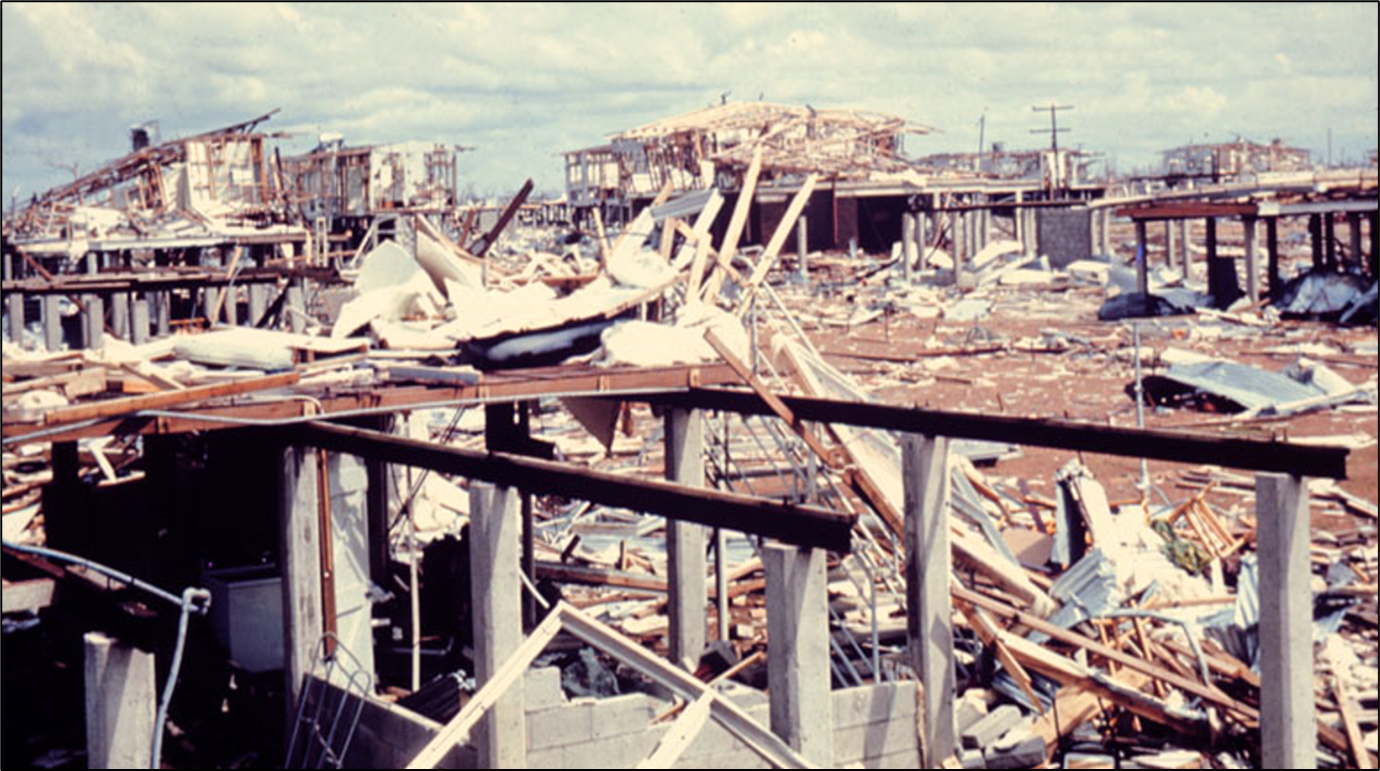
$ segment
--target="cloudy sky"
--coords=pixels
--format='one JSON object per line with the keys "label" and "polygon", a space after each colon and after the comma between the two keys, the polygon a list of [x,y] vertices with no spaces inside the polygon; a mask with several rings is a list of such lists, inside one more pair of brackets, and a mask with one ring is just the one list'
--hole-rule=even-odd
{"label": "cloudy sky", "polygon": [[649,6],[268,4],[3,4],[3,177],[6,199],[70,180],[73,162],[85,173],[126,151],[130,124],[157,118],[165,138],[202,131],[282,108],[267,127],[295,134],[285,150],[307,149],[321,132],[341,132],[352,145],[415,139],[476,147],[462,157],[462,174],[480,192],[508,192],[532,175],[541,190],[562,186],[561,151],[601,143],[606,134],[731,98],[879,110],[939,129],[941,133],[907,139],[911,154],[977,149],[979,116],[986,115],[986,139],[1020,149],[1049,141],[1029,131],[1049,124],[1031,106],[1055,102],[1076,107],[1059,119],[1072,130],[1060,142],[1108,153],[1123,172],[1151,164],[1160,149],[1190,142],[1280,138],[1325,156],[1330,128],[1334,158],[1361,157],[1377,144],[1377,4],[1107,4],[658,4]]}

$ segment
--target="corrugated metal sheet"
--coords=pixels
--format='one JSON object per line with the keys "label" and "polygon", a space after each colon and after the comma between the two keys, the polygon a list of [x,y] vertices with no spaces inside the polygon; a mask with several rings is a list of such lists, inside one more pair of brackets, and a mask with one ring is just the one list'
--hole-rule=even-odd
{"label": "corrugated metal sheet", "polygon": [[1166,380],[1232,401],[1245,409],[1261,409],[1274,405],[1312,398],[1326,394],[1321,390],[1310,387],[1279,373],[1267,371],[1234,362],[1214,361],[1192,364],[1175,365],[1162,375],[1145,378],[1148,388],[1156,378]]}

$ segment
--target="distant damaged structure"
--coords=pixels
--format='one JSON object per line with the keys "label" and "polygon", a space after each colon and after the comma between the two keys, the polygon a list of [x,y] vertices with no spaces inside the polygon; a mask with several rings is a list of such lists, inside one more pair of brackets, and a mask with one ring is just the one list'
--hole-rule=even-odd
{"label": "distant damaged structure", "polygon": [[5,239],[32,254],[68,255],[75,259],[91,252],[116,253],[137,249],[163,249],[251,243],[283,243],[302,240],[306,233],[292,221],[280,168],[271,162],[265,142],[268,135],[254,130],[274,113],[269,113],[244,122],[189,137],[158,143],[153,125],[144,123],[132,130],[133,152],[79,178],[36,196],[5,221]]}
{"label": "distant damaged structure", "polygon": [[395,144],[346,147],[340,138],[327,138],[311,152],[283,159],[284,174],[292,191],[292,203],[309,222],[324,217],[332,220],[363,219],[380,212],[404,210],[439,212],[448,211],[458,203],[457,157],[462,147],[416,141]]}
{"label": "distant damaged structure", "polygon": [[1163,151],[1162,171],[1169,178],[1197,178],[1217,181],[1262,173],[1303,171],[1313,168],[1311,153],[1308,149],[1286,146],[1278,137],[1268,144],[1260,144],[1238,137],[1235,142],[1186,145]]}
{"label": "distant damaged structure", "polygon": [[899,117],[879,113],[842,109],[825,109],[760,102],[734,102],[656,121],[609,136],[610,144],[566,153],[568,195],[575,217],[588,218],[589,208],[605,200],[638,209],[669,185],[673,193],[717,187],[728,190],[739,186],[755,152],[761,149],[763,179],[814,173],[836,178],[865,179],[877,173],[901,173],[912,167],[902,154],[904,134],[929,134],[930,128],[914,125]]}

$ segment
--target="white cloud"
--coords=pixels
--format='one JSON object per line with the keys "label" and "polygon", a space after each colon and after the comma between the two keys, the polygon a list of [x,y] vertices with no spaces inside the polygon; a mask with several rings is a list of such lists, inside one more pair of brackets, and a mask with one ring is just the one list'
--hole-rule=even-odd
{"label": "white cloud", "polygon": [[977,119],[987,112],[987,140],[1024,148],[1044,141],[1029,132],[1046,124],[1029,107],[1052,100],[1077,107],[1059,119],[1071,143],[1124,155],[1180,144],[1187,136],[1278,135],[1295,142],[1315,141],[1332,124],[1343,141],[1374,147],[1378,24],[1375,4],[1270,5],[1084,4],[1051,3],[980,6],[937,4],[496,5],[492,4],[3,4],[4,182],[38,190],[61,180],[44,159],[94,166],[124,150],[129,123],[159,117],[166,135],[192,133],[283,107],[273,126],[302,128],[313,140],[316,127],[345,131],[350,141],[440,141],[481,146],[461,163],[481,188],[501,189],[530,174],[547,187],[559,185],[561,150],[599,142],[610,132],[718,102],[720,95],[886,111],[945,131],[909,142],[915,152],[970,149],[977,144]]}

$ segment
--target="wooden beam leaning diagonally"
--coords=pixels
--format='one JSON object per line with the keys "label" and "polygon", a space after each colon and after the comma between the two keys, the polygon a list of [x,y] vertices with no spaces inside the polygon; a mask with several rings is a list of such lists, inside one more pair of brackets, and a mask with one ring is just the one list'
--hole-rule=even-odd
{"label": "wooden beam leaning diagonally", "polygon": [[806,178],[788,206],[787,210],[748,281],[735,314],[740,318],[745,314],[759,286],[766,278],[787,238],[794,231],[795,223],[807,204],[817,181],[817,175],[811,173]]}
{"label": "wooden beam leaning diagonally", "polygon": [[783,420],[829,468],[839,468],[841,464],[837,460],[836,454],[824,445],[816,435],[800,422],[794,413],[754,375],[750,368],[736,356],[714,333],[712,329],[706,329],[704,337],[710,345],[753,391],[769,405],[774,413]]}
{"label": "wooden beam leaning diagonally", "polygon": [[[733,258],[737,255],[738,245],[745,227],[755,195],[757,183],[760,174],[762,149],[760,145],[754,150],[752,159],[743,180],[738,197],[719,251],[719,265],[731,267]],[[712,276],[704,289],[705,299],[711,303],[717,298],[724,278],[721,271]]]}
{"label": "wooden beam leaning diagonally", "polygon": [[776,768],[809,768],[813,766],[772,733],[752,719],[742,709],[690,674],[673,667],[610,628],[562,601],[451,721],[406,765],[410,769],[434,768],[458,741],[463,740],[482,716],[525,671],[530,664],[557,634],[564,631],[618,659],[690,702],[706,698],[710,703],[709,715]]}
{"label": "wooden beam leaning diagonally", "polygon": [[315,446],[398,464],[429,468],[504,485],[517,486],[530,493],[560,495],[659,514],[669,518],[766,536],[792,544],[848,554],[855,516],[814,506],[786,504],[756,497],[590,470],[558,462],[541,460],[503,453],[474,451],[403,438],[375,431],[316,422],[283,428],[284,441]]}

